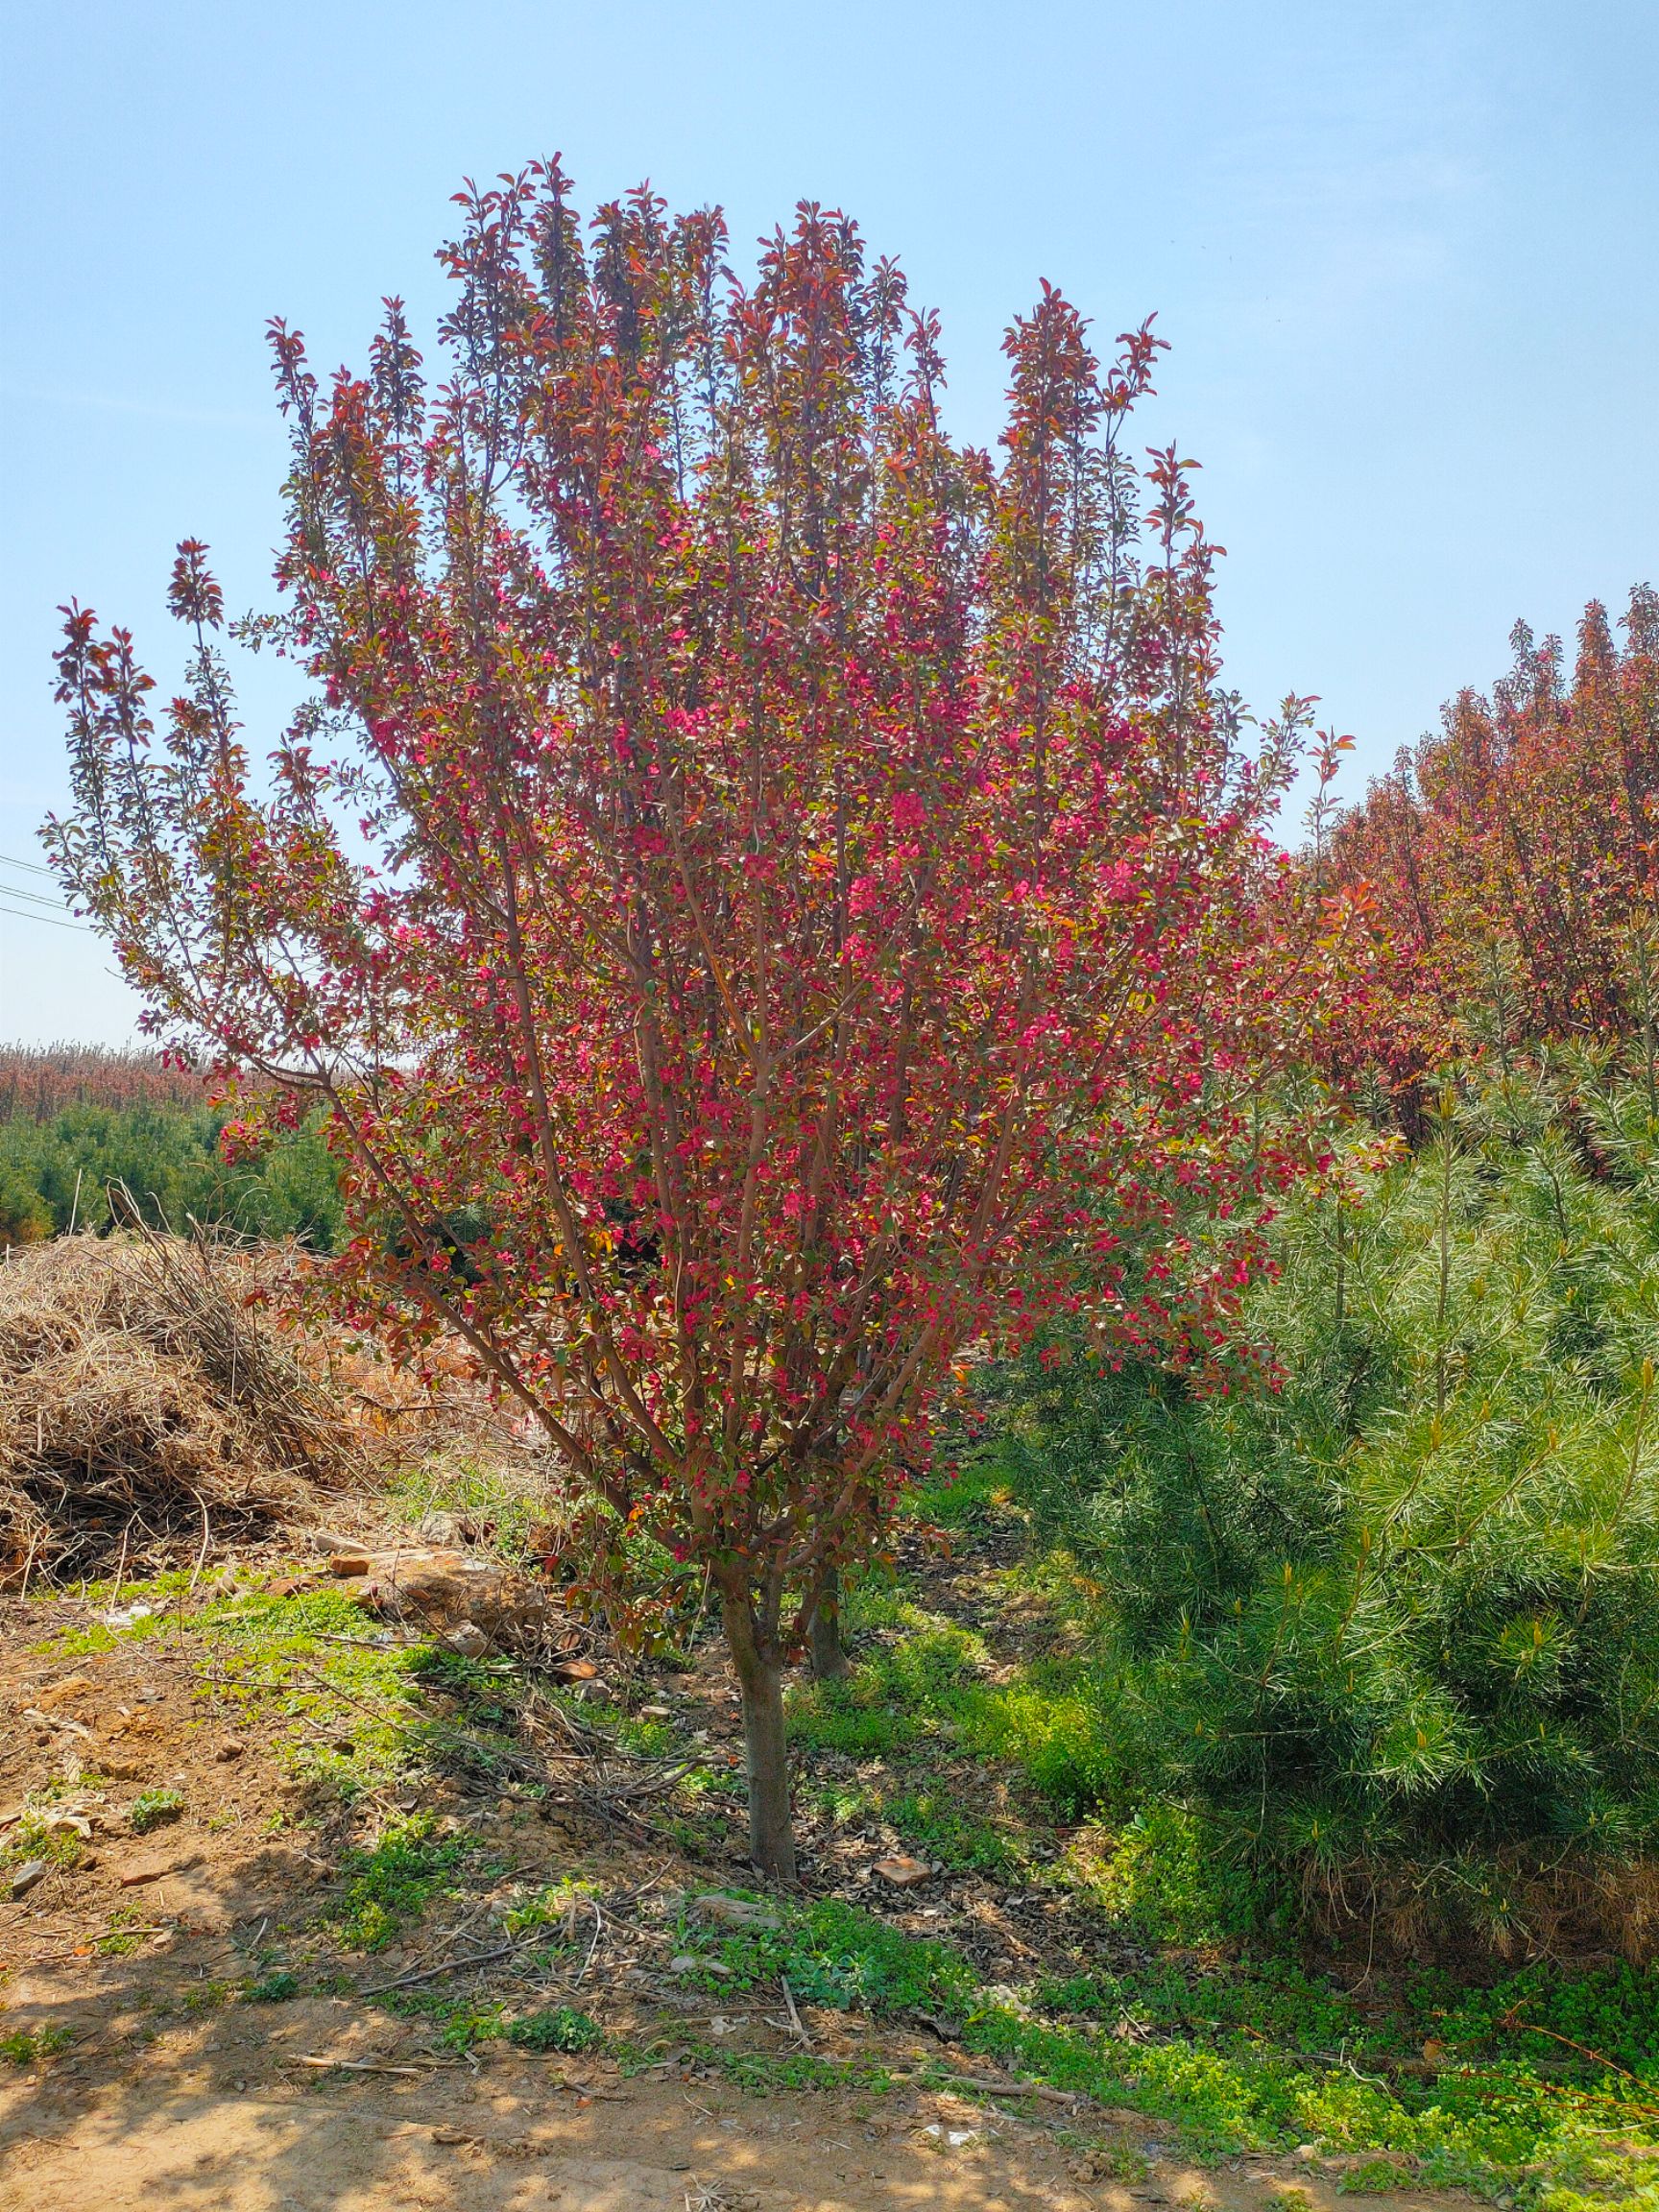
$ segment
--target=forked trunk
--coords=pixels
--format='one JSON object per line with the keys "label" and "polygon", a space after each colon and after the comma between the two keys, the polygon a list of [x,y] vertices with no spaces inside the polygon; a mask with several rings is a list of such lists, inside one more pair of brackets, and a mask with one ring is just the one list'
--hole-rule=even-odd
{"label": "forked trunk", "polygon": [[840,1623],[840,1588],[838,1571],[830,1569],[810,1622],[809,1642],[811,1671],[815,1679],[824,1680],[847,1675],[851,1669],[841,1637]]}
{"label": "forked trunk", "polygon": [[728,1599],[723,1605],[724,1628],[740,1687],[749,1799],[751,1861],[766,1878],[791,1884],[797,1878],[782,1697],[783,1672],[781,1661],[758,1649],[752,1616],[746,1603]]}

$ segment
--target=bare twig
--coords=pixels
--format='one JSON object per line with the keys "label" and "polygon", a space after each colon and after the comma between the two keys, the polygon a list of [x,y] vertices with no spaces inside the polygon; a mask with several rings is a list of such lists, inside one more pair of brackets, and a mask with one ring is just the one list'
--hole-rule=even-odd
{"label": "bare twig", "polygon": [[344,2058],[308,2055],[297,2056],[291,2062],[298,2065],[318,2068],[403,2076],[421,2080],[428,2070],[412,2066],[371,2061],[355,2061]]}
{"label": "bare twig", "polygon": [[593,1911],[595,1924],[593,1936],[582,1966],[578,1971],[571,1985],[574,1989],[580,1986],[591,1964],[602,1936],[604,1926],[604,1917],[597,1899],[589,1895],[588,1900]]}
{"label": "bare twig", "polygon": [[1072,2105],[1078,2101],[1076,2095],[1041,2083],[1014,2080],[998,2080],[952,2074],[931,2086],[978,2092],[1010,2099],[1035,2098],[1051,2103]]}
{"label": "bare twig", "polygon": [[201,1511],[203,1527],[202,1542],[196,1559],[184,1601],[186,1605],[193,1600],[211,1545],[211,1529],[207,1504],[198,1492],[193,1492]]}
{"label": "bare twig", "polygon": [[359,1996],[367,1997],[400,1988],[473,1966],[493,1962],[531,1946],[533,1939],[518,1938],[493,1950],[465,1956],[423,1968],[379,1984],[368,1985],[358,1991]]}
{"label": "bare twig", "polygon": [[787,1977],[781,1976],[781,1984],[792,2029],[805,2049],[809,2052],[812,2048],[811,2041],[802,2022]]}

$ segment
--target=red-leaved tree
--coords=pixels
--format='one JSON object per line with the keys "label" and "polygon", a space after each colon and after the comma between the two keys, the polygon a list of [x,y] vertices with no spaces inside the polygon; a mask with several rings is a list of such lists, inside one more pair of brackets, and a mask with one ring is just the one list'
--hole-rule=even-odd
{"label": "red-leaved tree", "polygon": [[1152,1267],[1114,1274],[1134,1226],[1201,1198],[1218,1219],[1291,1166],[1262,1135],[1262,1083],[1311,1017],[1335,940],[1265,831],[1295,737],[1283,728],[1247,759],[1218,677],[1207,546],[1172,449],[1140,475],[1120,443],[1158,343],[1142,328],[1103,370],[1074,311],[1052,290],[1011,332],[1008,424],[996,456],[954,444],[940,423],[937,329],[841,216],[805,205],[740,286],[714,214],[673,219],[643,190],[581,226],[556,164],[463,197],[444,382],[430,393],[397,301],[363,373],[318,386],[296,333],[272,333],[293,448],[280,615],[251,630],[301,661],[317,691],[265,763],[247,751],[220,649],[222,600],[197,543],[180,549],[172,606],[195,635],[190,680],[155,736],[129,636],[69,609],[60,685],[71,721],[76,807],[49,832],[65,884],[110,936],[168,1042],[328,1111],[354,1231],[338,1285],[406,1344],[448,1331],[543,1430],[605,1531],[644,1530],[710,1577],[741,1690],[756,1864],[793,1871],[781,1680],[843,1566],[868,1556],[927,1442],[953,1356],[998,1322],[1091,1290],[1102,1332],[1158,1331],[1194,1358],[1248,1252],[1225,1236],[1179,1300]]}
{"label": "red-leaved tree", "polygon": [[1514,667],[1487,695],[1466,689],[1445,708],[1442,728],[1407,751],[1337,824],[1331,852],[1336,882],[1371,886],[1394,932],[1393,986],[1370,1006],[1370,1040],[1407,1079],[1456,1049],[1569,1035],[1645,1038],[1649,1085],[1655,1080],[1655,1021],[1659,1014],[1659,597],[1642,586],[1632,592],[1620,644],[1600,604],[1586,608],[1571,670],[1555,638],[1538,643],[1524,624],[1513,631]]}

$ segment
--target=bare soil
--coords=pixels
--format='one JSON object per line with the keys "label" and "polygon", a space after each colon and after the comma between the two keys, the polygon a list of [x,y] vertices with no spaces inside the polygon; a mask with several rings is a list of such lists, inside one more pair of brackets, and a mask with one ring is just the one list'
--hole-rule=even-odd
{"label": "bare soil", "polygon": [[[228,1719],[211,1701],[184,1637],[145,1637],[84,1658],[44,1654],[41,1637],[76,1606],[13,1606],[0,1626],[0,1817],[53,1779],[71,1784],[82,1766],[131,1790],[178,1789],[184,1816],[145,1836],[99,1825],[75,1865],[56,1866],[21,1900],[0,1900],[0,2037],[66,2028],[67,2048],[28,2064],[0,2064],[0,2207],[5,2211],[352,2212],[373,2207],[556,2207],[568,2212],[866,2212],[896,2206],[1118,2211],[1188,2203],[1237,2212],[1282,2212],[1286,2196],[1334,2212],[1335,2176],[1259,2158],[1200,2174],[1171,2153],[1150,2120],[1055,2099],[990,2102],[932,2086],[749,2093],[678,2044],[709,2033],[713,2000],[665,1987],[659,1961],[623,1936],[599,1950],[581,1998],[610,2032],[660,2059],[628,2075],[611,2058],[528,2055],[496,2043],[458,2056],[436,2047],[430,2019],[393,2017],[356,1993],[432,1958],[432,1931],[351,1967],[351,1993],[268,2004],[242,2001],[263,1933],[277,1922],[300,1925],[326,1904],[337,1874],[328,1838],[305,1826],[269,1833],[298,1787],[275,1760],[276,1719]],[[614,1892],[654,1881],[709,1881],[709,1866],[677,1863],[660,1841],[609,1828],[581,1834],[506,1801],[463,1811],[516,1876],[550,1881],[578,1871]],[[901,2077],[942,2057],[937,2039],[807,2006],[802,2023],[817,2056],[884,2064]],[[798,2047],[788,2019],[746,1991],[731,2003],[733,2048],[781,2060]],[[681,1686],[720,1740],[736,1725],[725,1686],[714,1671]],[[1020,1942],[1014,1928],[982,1925],[994,1899],[959,1898],[954,1928],[978,1919],[987,1953]],[[110,1957],[108,1932],[125,1914],[124,1954]],[[1428,2200],[1380,2197],[1380,2212]]]}

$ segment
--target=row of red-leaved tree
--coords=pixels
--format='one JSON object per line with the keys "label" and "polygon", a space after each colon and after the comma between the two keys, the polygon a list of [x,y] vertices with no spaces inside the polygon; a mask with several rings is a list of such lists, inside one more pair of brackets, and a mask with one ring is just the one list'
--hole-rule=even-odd
{"label": "row of red-leaved tree", "polygon": [[1571,672],[1555,638],[1538,644],[1524,624],[1513,633],[1514,668],[1485,695],[1466,689],[1446,707],[1441,730],[1425,737],[1335,823],[1328,857],[1333,881],[1370,889],[1392,932],[1386,985],[1369,1001],[1360,1056],[1377,1051],[1394,1081],[1407,1085],[1457,1050],[1506,1052],[1511,1046],[1547,1038],[1641,1039],[1652,1086],[1659,999],[1659,597],[1646,585],[1632,591],[1620,642],[1599,603],[1586,609]]}

